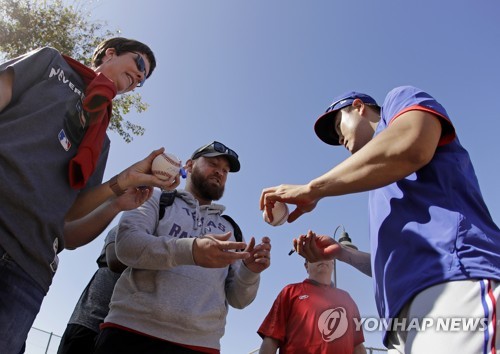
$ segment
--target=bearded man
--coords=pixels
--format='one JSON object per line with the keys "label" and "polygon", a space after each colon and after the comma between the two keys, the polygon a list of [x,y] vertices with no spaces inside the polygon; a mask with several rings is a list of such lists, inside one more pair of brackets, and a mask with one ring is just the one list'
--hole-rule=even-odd
{"label": "bearded man", "polygon": [[136,210],[125,212],[120,221],[116,244],[116,253],[120,261],[128,266],[116,284],[110,304],[110,312],[103,323],[94,354],[179,353],[220,353],[220,340],[224,333],[228,305],[241,309],[250,304],[256,296],[262,271],[269,267],[271,245],[268,237],[263,237],[261,243],[256,245],[253,236],[248,243],[235,241],[233,224],[222,216],[225,207],[211,202],[222,197],[229,172],[239,172],[240,165],[237,153],[220,142],[215,141],[196,150],[184,167],[187,174],[185,190],[178,190],[172,204],[166,208],[164,216],[159,218],[159,201],[162,193],[157,189],[149,200]]}

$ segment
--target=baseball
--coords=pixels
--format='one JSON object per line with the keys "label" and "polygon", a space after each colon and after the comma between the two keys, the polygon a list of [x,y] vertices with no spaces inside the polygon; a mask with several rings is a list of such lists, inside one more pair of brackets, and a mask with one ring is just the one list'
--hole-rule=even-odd
{"label": "baseball", "polygon": [[289,215],[289,210],[287,204],[277,201],[276,201],[272,210],[273,221],[271,223],[266,212],[266,210],[264,210],[263,215],[264,221],[273,226],[277,226],[281,225],[286,222],[287,219]]}
{"label": "baseball", "polygon": [[157,156],[156,156],[152,163],[152,173],[159,178],[163,180],[168,180],[174,178],[180,173],[181,166],[181,162],[175,155],[167,153],[163,153]]}

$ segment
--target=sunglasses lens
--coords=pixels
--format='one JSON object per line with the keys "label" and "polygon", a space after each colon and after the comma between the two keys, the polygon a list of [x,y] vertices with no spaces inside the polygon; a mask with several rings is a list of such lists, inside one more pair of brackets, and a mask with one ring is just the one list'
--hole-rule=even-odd
{"label": "sunglasses lens", "polygon": [[219,142],[214,142],[213,145],[214,149],[219,152],[228,154],[237,158],[239,158],[238,157],[237,153],[223,144]]}
{"label": "sunglasses lens", "polygon": [[137,86],[138,87],[142,87],[144,84],[146,80],[146,68],[144,60],[141,55],[137,54],[135,60],[137,67],[137,69],[143,73],[144,74],[143,79]]}
{"label": "sunglasses lens", "polygon": [[142,57],[138,54],[136,58],[136,60],[137,66],[140,71],[145,73],[145,63]]}
{"label": "sunglasses lens", "polygon": [[226,152],[226,148],[223,144],[218,142],[214,142],[213,144],[214,150],[216,150],[218,152],[224,153]]}

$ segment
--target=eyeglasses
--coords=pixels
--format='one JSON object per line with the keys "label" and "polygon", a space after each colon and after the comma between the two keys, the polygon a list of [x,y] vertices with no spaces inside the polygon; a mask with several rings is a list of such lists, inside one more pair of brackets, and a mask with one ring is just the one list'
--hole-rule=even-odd
{"label": "eyeglasses", "polygon": [[142,87],[144,84],[145,83],[147,74],[146,73],[146,65],[144,60],[140,54],[135,52],[131,52],[134,53],[138,56],[135,57],[135,62],[138,70],[144,74],[143,77],[142,81],[138,83],[137,87]]}
{"label": "eyeglasses", "polygon": [[234,157],[238,160],[238,154],[233,150],[224,145],[224,144],[217,141],[215,141],[201,148],[193,155],[192,159],[195,159],[200,156],[207,150],[214,150],[217,152],[229,155]]}

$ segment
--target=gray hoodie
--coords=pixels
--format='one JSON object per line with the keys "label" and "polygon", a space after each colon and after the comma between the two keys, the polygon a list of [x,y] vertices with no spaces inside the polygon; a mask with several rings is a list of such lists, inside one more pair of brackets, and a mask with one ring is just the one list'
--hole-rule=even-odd
{"label": "gray hoodie", "polygon": [[259,274],[251,272],[241,261],[236,261],[233,265],[223,268],[204,268],[195,265],[192,254],[194,238],[210,234],[221,234],[232,230],[232,225],[221,216],[225,206],[215,204],[200,206],[195,198],[188,192],[179,190],[173,204],[167,208],[163,219],[158,221],[160,190],[155,190],[153,196],[139,208],[123,213],[120,223],[116,243],[116,253],[121,262],[128,266],[116,284],[110,305],[110,311],[104,322],[120,325],[151,336],[177,343],[211,348],[220,349],[220,339],[224,334],[228,305],[241,309],[250,304],[256,296],[260,278]]}

